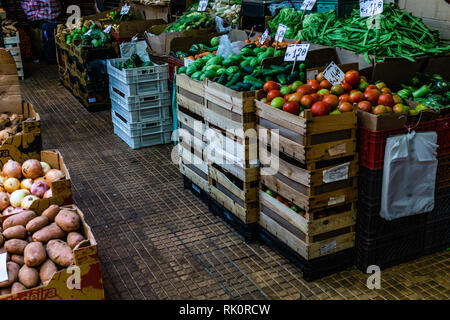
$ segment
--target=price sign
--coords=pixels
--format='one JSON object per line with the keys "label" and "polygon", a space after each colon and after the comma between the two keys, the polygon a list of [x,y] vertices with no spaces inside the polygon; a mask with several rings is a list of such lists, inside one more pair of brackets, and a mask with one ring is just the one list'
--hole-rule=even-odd
{"label": "price sign", "polygon": [[316,2],[316,0],[304,0],[302,5],[300,9],[306,11],[304,10],[308,11],[311,11],[314,6]]}
{"label": "price sign", "polygon": [[380,14],[383,12],[383,0],[360,0],[360,16],[363,17],[367,17],[375,15]]}
{"label": "price sign", "polygon": [[288,45],[284,58],[284,61],[304,61],[308,52],[310,44],[294,44],[292,45]]}
{"label": "price sign", "polygon": [[264,33],[262,35],[260,39],[260,44],[263,45],[267,38],[269,33],[268,29],[266,29]]}
{"label": "price sign", "polygon": [[345,74],[334,62],[332,62],[324,69],[323,74],[324,78],[328,80],[330,83],[334,85],[339,84],[344,80]]}
{"label": "price sign", "polygon": [[207,7],[208,3],[208,0],[200,0],[198,8],[198,11],[205,11]]}
{"label": "price sign", "polygon": [[111,30],[112,26],[110,23],[103,31],[104,33],[109,34]]}
{"label": "price sign", "polygon": [[287,28],[288,27],[282,24],[278,24],[280,25],[278,26],[275,38],[275,41],[279,42],[283,41],[285,33],[286,33]]}
{"label": "price sign", "polygon": [[124,4],[124,6],[122,6],[120,14],[123,15],[124,15],[128,14],[130,10],[130,6],[128,4]]}

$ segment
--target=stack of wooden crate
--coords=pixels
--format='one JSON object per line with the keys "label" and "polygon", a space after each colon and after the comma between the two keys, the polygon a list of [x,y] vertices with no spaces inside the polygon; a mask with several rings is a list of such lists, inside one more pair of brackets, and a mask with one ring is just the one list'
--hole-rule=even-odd
{"label": "stack of wooden crate", "polygon": [[355,237],[354,228],[356,217],[355,203],[357,199],[357,183],[358,161],[356,153],[356,130],[357,120],[355,112],[317,117],[313,117],[310,110],[305,110],[304,117],[293,115],[258,101],[261,97],[257,96],[256,105],[256,113],[258,118],[259,142],[259,155],[261,163],[261,189],[259,193],[261,207],[259,222],[262,232],[268,233],[286,246],[294,254],[307,261],[354,247]]}
{"label": "stack of wooden crate", "polygon": [[19,78],[22,80],[24,79],[24,73],[22,60],[20,48],[20,40],[18,32],[15,37],[5,37],[4,40],[4,47],[10,52],[13,57],[15,61],[18,73]]}

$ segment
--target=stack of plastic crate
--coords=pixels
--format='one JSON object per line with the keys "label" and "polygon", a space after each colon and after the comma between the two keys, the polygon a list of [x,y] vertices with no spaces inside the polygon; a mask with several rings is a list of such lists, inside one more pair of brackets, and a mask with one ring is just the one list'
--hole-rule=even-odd
{"label": "stack of plastic crate", "polygon": [[168,88],[168,64],[158,65],[128,69],[120,69],[120,63],[126,61],[126,59],[110,59],[108,63],[109,85],[112,108],[112,119],[114,127],[114,132],[133,149],[138,149],[144,147],[169,143],[171,139],[172,128],[171,105],[170,96]]}

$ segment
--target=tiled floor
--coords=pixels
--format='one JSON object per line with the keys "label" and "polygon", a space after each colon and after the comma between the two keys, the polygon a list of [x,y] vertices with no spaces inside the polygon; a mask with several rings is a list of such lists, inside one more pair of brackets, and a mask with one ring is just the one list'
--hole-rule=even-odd
{"label": "tiled floor", "polygon": [[89,113],[58,82],[56,67],[43,64],[25,68],[29,72],[22,86],[24,98],[34,104],[41,116],[44,148],[60,150],[70,171],[75,202],[84,212],[98,242],[106,297],[110,299],[450,299],[450,251],[442,252],[382,271],[381,290],[370,290],[366,287],[367,275],[357,270],[346,271],[309,283],[304,281],[300,270],[267,246],[256,243],[249,245],[231,228],[209,212],[207,207],[188,191],[184,190],[182,177],[170,160],[171,144],[134,151],[113,134],[110,111]]}

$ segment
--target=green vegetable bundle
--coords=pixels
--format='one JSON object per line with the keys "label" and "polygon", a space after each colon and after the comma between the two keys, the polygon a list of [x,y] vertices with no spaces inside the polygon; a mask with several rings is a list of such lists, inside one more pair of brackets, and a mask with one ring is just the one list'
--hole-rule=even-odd
{"label": "green vegetable bundle", "polygon": [[[103,47],[112,40],[111,39],[110,36],[102,31],[97,26],[93,24],[89,29],[84,26],[80,29],[76,29],[66,37],[66,43],[69,45],[76,40],[81,40],[80,46],[93,46],[94,48]],[[89,31],[90,29],[90,34],[85,34]]]}
{"label": "green vegetable bundle", "polygon": [[168,26],[163,32],[177,32],[186,30],[195,29],[205,28],[211,26],[213,21],[212,17],[208,14],[204,12],[187,12],[180,17],[176,22]]}
{"label": "green vegetable bundle", "polygon": [[133,68],[144,67],[153,65],[153,63],[149,61],[145,62],[143,62],[137,54],[134,54],[130,56],[131,57],[124,62],[121,62],[119,68],[120,70],[125,69],[131,69]]}
{"label": "green vegetable bundle", "polygon": [[[352,13],[348,18],[336,19],[334,11],[312,14],[305,17],[301,34],[302,40],[330,46],[335,46],[350,50],[365,55],[366,61],[370,64],[369,55],[375,55],[378,61],[382,61],[383,57],[402,57],[411,61],[417,56],[428,54],[450,53],[450,45],[443,44],[439,37],[439,31],[432,31],[418,18],[407,12],[400,10],[397,5],[385,3],[383,12],[380,19],[374,18],[360,17],[359,9],[354,9]],[[374,26],[369,29],[368,23],[373,22]]]}
{"label": "green vegetable bundle", "polygon": [[279,24],[286,25],[288,27],[284,37],[290,39],[301,39],[298,33],[301,27],[302,15],[303,12],[290,8],[284,8],[269,22],[270,33],[273,37],[275,35]]}

